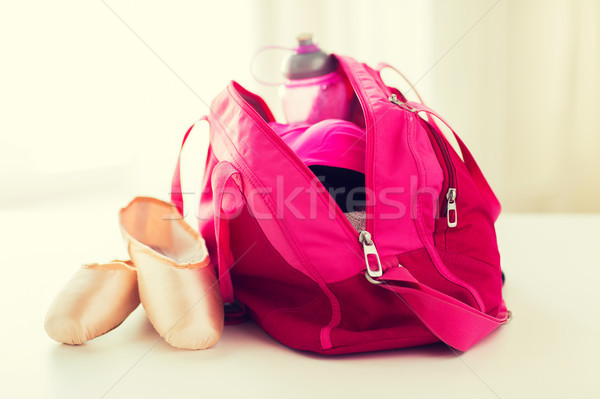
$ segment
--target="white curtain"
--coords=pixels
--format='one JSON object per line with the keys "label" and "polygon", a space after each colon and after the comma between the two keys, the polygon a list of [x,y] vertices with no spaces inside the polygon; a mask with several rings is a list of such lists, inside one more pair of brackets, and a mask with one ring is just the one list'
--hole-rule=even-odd
{"label": "white curtain", "polygon": [[[567,211],[600,212],[600,35],[600,2],[593,0],[553,1],[527,0],[523,1],[499,1],[489,12],[444,58],[433,71],[435,91],[434,106],[451,119],[471,146],[498,192],[507,210],[519,211]],[[493,2],[485,3],[462,0],[450,2],[437,2],[435,9],[437,53],[450,46],[451,37],[456,37]]]}
{"label": "white curtain", "polygon": [[510,211],[560,211],[599,212],[600,206],[600,2],[592,0],[522,0],[420,1],[263,1],[261,42],[285,44],[302,29],[314,32],[318,40],[330,50],[352,55],[368,62],[386,61],[395,64],[415,83],[427,103],[447,118],[471,148],[506,209]]}

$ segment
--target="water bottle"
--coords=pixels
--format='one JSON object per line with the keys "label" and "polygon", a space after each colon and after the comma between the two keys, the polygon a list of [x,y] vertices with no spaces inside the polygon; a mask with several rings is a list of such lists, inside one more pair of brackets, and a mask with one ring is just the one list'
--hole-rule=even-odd
{"label": "water bottle", "polygon": [[286,80],[280,91],[284,114],[288,123],[308,123],[313,124],[326,119],[348,119],[352,90],[339,66],[337,60],[333,55],[323,52],[317,45],[313,43],[311,34],[303,34],[297,37],[299,47],[293,48],[293,54],[283,61],[282,72]]}

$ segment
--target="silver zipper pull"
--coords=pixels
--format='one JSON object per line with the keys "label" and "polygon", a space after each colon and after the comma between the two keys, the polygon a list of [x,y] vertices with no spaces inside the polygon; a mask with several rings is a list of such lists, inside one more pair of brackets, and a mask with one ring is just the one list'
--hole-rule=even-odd
{"label": "silver zipper pull", "polygon": [[418,111],[417,109],[399,100],[396,94],[391,94],[388,99],[391,103],[393,103],[410,112],[414,112]]}
{"label": "silver zipper pull", "polygon": [[[369,232],[364,230],[359,233],[359,241],[363,246],[364,253],[366,266],[366,272],[365,277],[372,283],[377,284],[381,283],[373,279],[381,277],[383,273],[380,259],[375,245]],[[374,255],[376,259],[377,263],[377,269],[373,270],[370,266],[369,259],[368,260],[369,255]]]}
{"label": "silver zipper pull", "polygon": [[389,98],[387,99],[391,102],[395,104],[400,105],[401,101],[400,103],[399,99],[398,99],[396,94],[391,94]]}
{"label": "silver zipper pull", "polygon": [[457,193],[456,188],[449,188],[446,196],[447,200],[447,216],[448,226],[452,228],[457,226],[457,222],[458,216],[457,212],[456,201]]}

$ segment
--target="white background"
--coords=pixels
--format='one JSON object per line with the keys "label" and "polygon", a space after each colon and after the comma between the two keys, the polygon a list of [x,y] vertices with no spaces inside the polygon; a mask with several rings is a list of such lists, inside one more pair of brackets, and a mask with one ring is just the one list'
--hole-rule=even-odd
{"label": "white background", "polygon": [[[600,394],[596,377],[598,344],[598,215],[503,215],[499,224],[499,240],[508,281],[504,295],[516,319],[461,357],[442,346],[328,359],[294,352],[273,341],[252,324],[227,329],[222,340],[212,351],[186,352],[171,349],[153,332],[141,308],[116,331],[78,348],[54,344],[41,328],[46,308],[57,291],[81,263],[125,257],[116,222],[117,210],[137,194],[165,198],[183,133],[207,108],[207,104],[232,78],[265,95],[277,110],[275,90],[255,84],[249,69],[252,56],[263,45],[292,46],[295,34],[311,30],[324,48],[371,62],[386,61],[397,65],[417,86],[424,98],[452,122],[470,146],[509,211],[599,211],[598,83],[598,3],[594,1],[423,1],[239,1],[207,2],[83,1],[28,2],[3,0],[0,6],[0,226],[3,274],[0,285],[3,320],[0,332],[0,397],[194,397],[202,396],[321,397],[401,397],[594,397]],[[185,151],[184,184],[192,191],[200,178],[205,138],[193,136]],[[256,61],[261,77],[277,79],[278,58],[274,53]]]}

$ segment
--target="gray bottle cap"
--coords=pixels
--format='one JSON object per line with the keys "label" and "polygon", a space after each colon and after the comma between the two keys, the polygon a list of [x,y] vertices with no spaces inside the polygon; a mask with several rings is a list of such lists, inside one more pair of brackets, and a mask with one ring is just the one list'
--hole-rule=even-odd
{"label": "gray bottle cap", "polygon": [[313,43],[311,34],[302,34],[297,37],[299,50],[303,48],[305,52],[300,51],[295,53],[283,61],[282,72],[285,78],[292,80],[295,79],[305,79],[324,75],[332,72],[336,70],[338,65],[337,59],[333,55],[325,53],[317,46]]}

